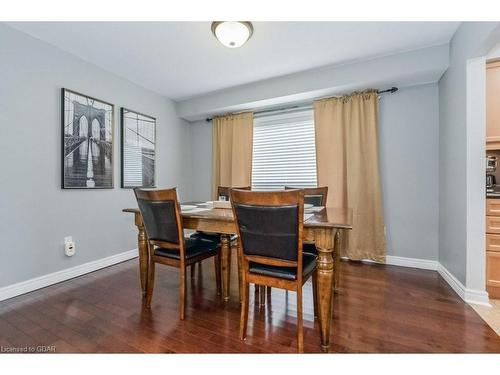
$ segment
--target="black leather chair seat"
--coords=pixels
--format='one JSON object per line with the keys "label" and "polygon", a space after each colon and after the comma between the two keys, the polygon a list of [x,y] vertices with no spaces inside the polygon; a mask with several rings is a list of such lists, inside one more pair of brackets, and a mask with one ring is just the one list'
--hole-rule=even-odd
{"label": "black leather chair seat", "polygon": [[[296,267],[289,267],[273,266],[260,264],[253,262],[249,262],[249,272],[252,273],[268,276],[280,278],[288,280],[296,280],[297,272]],[[307,276],[314,271],[316,264],[316,255],[308,253],[303,253],[303,277]]]}
{"label": "black leather chair seat", "polygon": [[314,243],[310,242],[304,242],[303,245],[303,252],[311,254],[316,255],[318,254],[317,249]]}
{"label": "black leather chair seat", "polygon": [[[199,238],[215,242],[220,243],[220,234],[216,233],[211,233],[198,231],[194,233],[189,237],[194,239]],[[231,242],[237,239],[237,235],[233,234],[232,236],[231,234],[230,240]]]}
{"label": "black leather chair seat", "polygon": [[[211,256],[216,254],[219,244],[212,241],[202,239],[198,238],[185,238],[186,260],[203,254],[207,256]],[[155,255],[162,256],[170,258],[180,260],[180,251],[175,249],[155,248]]]}

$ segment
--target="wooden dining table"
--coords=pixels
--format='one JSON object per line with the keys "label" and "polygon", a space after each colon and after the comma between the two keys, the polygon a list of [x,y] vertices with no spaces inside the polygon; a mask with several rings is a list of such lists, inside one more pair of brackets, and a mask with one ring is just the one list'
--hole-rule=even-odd
{"label": "wooden dining table", "polygon": [[[304,240],[314,242],[318,252],[318,270],[317,274],[318,296],[318,317],[322,350],[327,352],[329,347],[330,329],[332,315],[333,289],[338,286],[338,282],[340,258],[341,234],[346,230],[352,229],[352,209],[347,209],[327,207],[307,218],[304,222]],[[230,295],[231,235],[237,232],[233,214],[231,209],[212,208],[200,210],[182,211],[183,228],[206,232],[221,233],[222,288],[223,300],[229,302]],[[123,212],[134,214],[135,224],[138,231],[138,245],[140,272],[140,279],[143,295],[145,297],[149,259],[147,238],[141,214],[138,208],[124,208]],[[185,204],[193,205],[200,204],[200,202],[190,202]]]}

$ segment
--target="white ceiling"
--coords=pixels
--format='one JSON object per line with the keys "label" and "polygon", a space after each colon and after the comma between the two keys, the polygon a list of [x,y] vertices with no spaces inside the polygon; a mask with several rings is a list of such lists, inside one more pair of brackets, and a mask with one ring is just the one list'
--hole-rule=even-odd
{"label": "white ceiling", "polygon": [[238,49],[225,48],[216,41],[210,30],[210,22],[80,22],[76,23],[54,22],[16,22],[9,25],[69,52],[85,60],[174,100],[184,99],[243,84],[332,64],[340,64],[449,42],[458,26],[459,22],[254,22],[254,34],[247,44]]}

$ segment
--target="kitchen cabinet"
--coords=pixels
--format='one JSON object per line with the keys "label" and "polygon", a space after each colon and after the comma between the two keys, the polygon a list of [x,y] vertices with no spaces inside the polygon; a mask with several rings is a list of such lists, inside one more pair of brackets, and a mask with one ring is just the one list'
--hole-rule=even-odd
{"label": "kitchen cabinet", "polygon": [[500,199],[486,199],[486,278],[486,287],[490,298],[500,298]]}
{"label": "kitchen cabinet", "polygon": [[486,150],[500,150],[500,61],[494,61],[496,62],[491,62],[486,65]]}
{"label": "kitchen cabinet", "polygon": [[500,298],[500,252],[489,252],[488,250],[487,255],[486,264],[486,275],[487,289],[490,298],[494,299],[496,298]]}
{"label": "kitchen cabinet", "polygon": [[487,233],[486,236],[486,251],[491,251],[500,252],[500,235]]}

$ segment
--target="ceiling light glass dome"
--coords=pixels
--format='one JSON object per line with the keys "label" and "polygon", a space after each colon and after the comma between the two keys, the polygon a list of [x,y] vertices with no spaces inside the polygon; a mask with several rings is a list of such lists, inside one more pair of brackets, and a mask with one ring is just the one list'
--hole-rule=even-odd
{"label": "ceiling light glass dome", "polygon": [[247,21],[218,21],[212,23],[212,31],[215,36],[220,43],[229,48],[237,48],[242,46],[251,36],[253,32],[253,27],[251,23]]}

